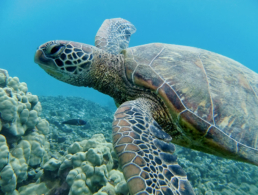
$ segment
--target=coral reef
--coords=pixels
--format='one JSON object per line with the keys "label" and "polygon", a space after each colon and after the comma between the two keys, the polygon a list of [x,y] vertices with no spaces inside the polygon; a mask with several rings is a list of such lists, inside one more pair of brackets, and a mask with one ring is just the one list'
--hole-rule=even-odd
{"label": "coral reef", "polygon": [[40,166],[45,158],[47,158],[47,151],[49,148],[49,142],[47,141],[45,136],[49,130],[49,124],[46,120],[39,117],[41,110],[41,105],[36,95],[29,93],[26,83],[20,83],[18,77],[9,77],[8,72],[5,70],[0,69],[0,108],[1,118],[0,122],[1,126],[0,131],[0,158],[1,156],[0,165],[0,184],[2,192],[8,194],[14,193],[14,192],[18,184],[28,181],[28,171]]}
{"label": "coral reef", "polygon": [[[7,71],[0,69],[0,111],[1,115],[0,122],[0,188],[0,194],[10,194],[14,195],[31,194],[56,194],[54,195],[63,194],[128,194],[128,189],[123,174],[118,170],[112,169],[117,167],[117,160],[115,160],[115,154],[111,143],[107,142],[103,134],[97,134],[93,131],[92,133],[87,135],[83,134],[85,129],[97,128],[105,130],[105,122],[99,126],[94,120],[82,128],[64,126],[60,125],[60,118],[51,117],[49,113],[50,122],[54,122],[50,126],[47,120],[43,119],[41,114],[42,108],[37,96],[29,93],[25,83],[20,83],[17,77],[9,77]],[[75,112],[78,118],[81,113],[76,112],[76,106],[72,105],[75,108],[70,110],[68,118]],[[72,132],[77,128],[78,132],[67,139],[68,134]],[[64,133],[64,141],[60,140],[62,129]],[[63,143],[61,152],[59,147],[55,147],[59,143]],[[107,117],[108,125],[113,120]],[[51,140],[57,137],[57,143]],[[88,106],[94,108],[94,105],[89,103]],[[104,110],[99,106],[95,106]],[[87,140],[86,138],[93,137]]]}
{"label": "coral reef", "polygon": [[66,182],[70,185],[71,189],[69,194],[81,194],[78,188],[85,193],[95,193],[100,194],[106,191],[111,191],[107,194],[127,194],[128,192],[127,185],[122,173],[117,170],[112,170],[113,166],[114,168],[113,158],[115,155],[112,144],[107,142],[102,134],[94,134],[91,139],[73,143],[68,149],[69,154],[66,156],[59,169],[59,175],[63,170],[67,170],[68,168],[72,168],[66,178]]}
{"label": "coral reef", "polygon": [[[80,141],[91,138],[94,134],[98,133],[102,133],[105,137],[107,141],[111,142],[112,129],[113,113],[106,108],[104,108],[93,102],[84,99],[79,97],[62,97],[64,96],[53,97],[39,96],[43,108],[41,117],[45,118],[50,123],[51,135],[49,140],[52,153],[58,158],[59,154],[64,155],[71,144],[75,141]],[[81,126],[61,125],[62,122],[74,118],[86,120],[88,124]]]}

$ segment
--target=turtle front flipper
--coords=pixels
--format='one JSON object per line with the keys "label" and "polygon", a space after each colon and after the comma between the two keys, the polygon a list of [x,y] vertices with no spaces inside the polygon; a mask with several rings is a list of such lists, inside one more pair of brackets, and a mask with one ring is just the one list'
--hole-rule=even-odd
{"label": "turtle front flipper", "polygon": [[180,166],[178,165],[176,156],[172,153],[176,150],[173,144],[169,143],[172,139],[168,134],[163,131],[156,121],[152,117],[147,104],[143,104],[142,98],[141,101],[136,100],[123,103],[116,111],[113,126],[113,138],[114,148],[118,156],[120,164],[123,170],[124,175],[128,185],[129,189],[131,195],[136,194],[141,195],[146,194],[183,195],[192,195],[194,192],[187,178],[186,174]]}
{"label": "turtle front flipper", "polygon": [[114,54],[119,54],[120,52],[128,47],[130,39],[130,37],[136,30],[136,28],[128,21],[121,18],[115,18],[113,19],[108,19],[104,21],[97,33],[95,37],[95,46],[108,52]]}

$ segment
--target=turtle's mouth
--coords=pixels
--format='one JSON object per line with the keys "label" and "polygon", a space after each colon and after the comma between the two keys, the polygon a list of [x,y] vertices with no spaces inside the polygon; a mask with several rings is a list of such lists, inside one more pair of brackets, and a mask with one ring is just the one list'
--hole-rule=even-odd
{"label": "turtle's mouth", "polygon": [[40,49],[38,49],[35,54],[34,58],[34,62],[40,65],[47,66],[55,66],[55,64],[52,59],[45,56],[44,52]]}
{"label": "turtle's mouth", "polygon": [[38,49],[35,54],[34,58],[34,62],[36,63],[42,68],[49,74],[54,77],[59,78],[63,77],[62,76],[62,73],[59,72],[54,62],[51,58],[46,57],[44,53],[41,49]]}

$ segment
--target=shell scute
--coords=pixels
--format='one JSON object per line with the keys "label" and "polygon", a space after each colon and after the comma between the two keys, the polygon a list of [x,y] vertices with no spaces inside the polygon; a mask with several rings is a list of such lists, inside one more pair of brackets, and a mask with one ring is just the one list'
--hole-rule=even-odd
{"label": "shell scute", "polygon": [[157,90],[158,87],[162,85],[163,81],[149,66],[143,65],[138,65],[135,71],[133,76],[133,80],[136,85],[148,88],[154,91]]}
{"label": "shell scute", "polygon": [[216,154],[216,151],[219,151],[225,154],[225,156],[234,156],[237,152],[237,142],[233,139],[232,139],[224,133],[217,128],[215,127],[211,127],[208,131],[205,137],[202,141],[203,144],[211,145],[212,150],[214,150],[214,154]]}
{"label": "shell scute", "polygon": [[177,118],[178,114],[184,110],[186,109],[184,105],[182,103],[175,91],[167,84],[165,82],[165,84],[161,86],[158,90],[158,94],[160,94],[163,100],[170,109],[171,115],[172,113],[173,118]]}
{"label": "shell scute", "polygon": [[191,136],[193,140],[198,140],[202,138],[207,132],[210,126],[211,125],[199,117],[192,113],[187,110],[183,112],[182,112],[179,117],[179,123],[182,128],[184,128],[186,134],[190,134],[188,135]]}
{"label": "shell scute", "polygon": [[128,59],[127,62],[127,66],[125,68],[126,77],[127,77],[129,82],[132,84],[133,84],[133,79],[132,74],[133,76],[133,71],[134,71],[137,65],[137,63],[132,59]]}
{"label": "shell scute", "polygon": [[205,67],[207,76],[209,79],[209,84],[210,92],[213,102],[214,121],[217,127],[227,135],[238,142],[250,147],[258,149],[257,143],[255,143],[254,138],[258,136],[258,123],[256,119],[258,118],[258,111],[257,113],[258,101],[257,96],[255,91],[255,87],[258,83],[258,76],[253,72],[234,60],[219,55],[211,52],[205,51],[199,56]]}

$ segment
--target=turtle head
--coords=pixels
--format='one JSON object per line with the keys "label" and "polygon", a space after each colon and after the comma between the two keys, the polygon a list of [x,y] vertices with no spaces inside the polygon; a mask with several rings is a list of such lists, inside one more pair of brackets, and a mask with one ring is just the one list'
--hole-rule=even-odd
{"label": "turtle head", "polygon": [[87,82],[90,78],[90,72],[93,62],[93,55],[97,52],[98,48],[90,45],[75,42],[67,41],[49,41],[38,48],[34,57],[34,61],[50,75],[61,81],[74,85],[79,86],[88,86]]}

